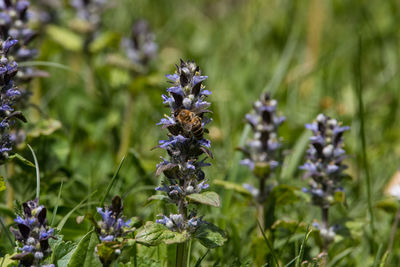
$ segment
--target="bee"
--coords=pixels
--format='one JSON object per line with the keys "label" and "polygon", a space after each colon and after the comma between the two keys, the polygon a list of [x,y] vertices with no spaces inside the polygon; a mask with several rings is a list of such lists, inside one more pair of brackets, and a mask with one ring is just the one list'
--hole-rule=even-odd
{"label": "bee", "polygon": [[203,137],[203,132],[202,121],[201,117],[200,117],[193,112],[186,109],[182,109],[178,111],[177,110],[176,118],[186,133],[191,133],[195,139],[202,139]]}

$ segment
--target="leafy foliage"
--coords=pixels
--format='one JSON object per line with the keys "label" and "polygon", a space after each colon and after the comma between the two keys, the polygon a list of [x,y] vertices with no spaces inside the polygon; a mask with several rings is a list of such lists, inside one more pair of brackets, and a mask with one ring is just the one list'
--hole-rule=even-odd
{"label": "leafy foliage", "polygon": [[[21,126],[25,140],[15,150],[1,170],[0,193],[2,200],[0,204],[0,262],[5,266],[12,264],[11,256],[15,254],[13,236],[8,230],[14,223],[16,202],[22,203],[35,196],[36,176],[32,157],[26,143],[34,149],[40,168],[40,202],[48,207],[48,220],[54,216],[53,226],[58,226],[57,240],[48,240],[53,252],[48,262],[60,266],[102,266],[94,253],[98,240],[88,219],[76,224],[76,217],[94,213],[103,200],[107,203],[111,195],[119,194],[124,202],[126,217],[139,216],[140,222],[153,220],[157,215],[175,211],[174,206],[159,195],[150,197],[161,181],[153,175],[161,154],[150,151],[165,134],[154,125],[166,111],[159,94],[168,86],[164,74],[174,72],[173,65],[181,58],[195,60],[208,76],[207,87],[212,89],[212,123],[204,136],[211,140],[214,159],[209,159],[213,166],[205,171],[211,187],[220,196],[220,200],[201,194],[184,198],[210,223],[195,233],[188,262],[194,266],[197,260],[202,266],[232,266],[277,265],[256,223],[258,211],[251,193],[242,186],[247,182],[257,187],[251,172],[238,163],[242,157],[234,150],[251,137],[243,119],[261,93],[269,91],[287,119],[278,132],[283,138],[282,165],[271,171],[258,165],[258,175],[271,174],[271,182],[264,208],[267,215],[265,235],[270,242],[280,266],[318,265],[321,243],[315,219],[320,220],[322,214],[310,207],[310,197],[300,190],[307,185],[297,167],[303,163],[310,135],[303,127],[322,112],[352,127],[345,141],[349,178],[343,180],[345,191],[335,193],[329,218],[338,233],[328,251],[327,266],[395,266],[400,260],[399,228],[394,226],[399,208],[399,200],[387,192],[394,192],[400,159],[399,75],[398,3],[394,1],[229,1],[160,1],[115,1],[104,9],[98,31],[91,36],[87,35],[90,25],[75,19],[76,13],[68,1],[31,1],[32,11],[46,11],[48,16],[38,15],[32,25],[39,33],[33,44],[38,50],[38,58],[22,63],[19,67],[34,67],[48,73],[47,77],[33,78],[27,86],[15,83],[21,89],[26,89],[33,97],[24,112],[27,122]],[[172,233],[160,224],[143,224],[118,258],[117,266],[166,266],[175,264],[175,245],[187,240],[189,233]],[[129,33],[136,19],[148,19],[160,51],[145,71],[129,60],[120,43]],[[116,179],[112,179],[123,155],[126,160]],[[367,194],[366,173],[370,178],[370,194]],[[61,198],[57,200],[62,183]],[[309,224],[312,234],[306,231]]]}
{"label": "leafy foliage", "polygon": [[137,242],[149,246],[153,246],[161,244],[159,243],[172,244],[177,243],[181,243],[185,242],[188,238],[188,233],[184,232],[181,233],[172,231],[163,225],[157,223],[151,222],[147,222],[142,228],[138,230],[135,238]]}

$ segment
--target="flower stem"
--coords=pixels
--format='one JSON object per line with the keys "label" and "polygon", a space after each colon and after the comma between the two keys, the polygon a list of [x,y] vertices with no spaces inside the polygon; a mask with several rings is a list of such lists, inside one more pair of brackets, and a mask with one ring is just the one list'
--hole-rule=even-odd
{"label": "flower stem", "polygon": [[[265,197],[265,178],[261,178],[260,180],[259,178],[259,194],[256,205],[257,211],[257,219],[261,226],[265,227],[265,220],[264,215],[265,217],[264,206],[264,201],[263,201]],[[262,231],[266,230],[259,227],[258,230],[258,236],[260,237],[264,236],[263,235]]]}
{"label": "flower stem", "polygon": [[[185,242],[177,244],[176,255],[176,267],[186,267],[187,260],[188,256],[188,249],[187,242]],[[187,207],[186,207],[183,199],[181,199],[178,203],[178,211],[183,217],[184,221],[188,220],[187,219]]]}
{"label": "flower stem", "polygon": [[177,244],[176,257],[176,267],[186,267],[187,259],[187,242],[183,242],[185,243],[181,243]]}
{"label": "flower stem", "polygon": [[[328,217],[329,213],[329,207],[323,207],[321,208],[322,214],[322,229],[325,229],[328,233],[329,229]],[[322,250],[323,256],[321,264],[322,267],[326,266],[327,262],[328,252],[328,247],[329,243],[326,237],[323,237],[323,246]]]}
{"label": "flower stem", "polygon": [[[15,193],[14,189],[10,183],[8,179],[14,175],[15,173],[15,166],[13,162],[9,162],[4,168],[5,168],[7,188],[6,194],[6,198],[7,206],[10,210],[14,210],[14,205]],[[7,218],[7,223],[12,223],[13,221],[11,218]]]}

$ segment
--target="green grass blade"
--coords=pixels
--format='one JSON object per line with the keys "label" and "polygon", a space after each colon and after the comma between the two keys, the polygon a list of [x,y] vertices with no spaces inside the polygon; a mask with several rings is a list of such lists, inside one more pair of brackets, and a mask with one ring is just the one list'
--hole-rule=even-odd
{"label": "green grass blade", "polygon": [[30,149],[33,156],[36,170],[36,179],[37,183],[36,188],[36,199],[38,199],[39,201],[40,193],[40,174],[39,165],[35,154],[33,149],[32,148],[28,143],[27,145],[29,149]]}
{"label": "green grass blade", "polygon": [[257,223],[260,230],[267,245],[275,262],[276,266],[280,267],[277,256],[276,255],[272,245],[270,241],[266,236],[264,231],[258,220],[257,219]]}
{"label": "green grass blade", "polygon": [[341,260],[345,257],[353,252],[354,248],[350,247],[352,248],[349,248],[336,255],[333,259],[329,262],[328,267],[332,267],[337,266],[337,265],[340,261]]}
{"label": "green grass blade", "polygon": [[385,267],[387,258],[388,258],[389,254],[389,253],[390,252],[386,251],[382,258],[381,262],[379,266],[380,267]]}
{"label": "green grass blade", "polygon": [[85,202],[98,191],[94,191],[88,196],[84,199],[76,206],[66,215],[63,218],[58,225],[57,228],[58,231],[61,231],[63,227],[67,221],[70,216],[77,210],[81,207],[82,207]]}
{"label": "green grass blade", "polygon": [[106,198],[111,189],[115,183],[119,176],[118,175],[121,168],[125,159],[125,157],[123,157],[120,162],[118,166],[117,170],[114,174],[103,196],[100,202],[100,204],[101,208],[104,204]]}
{"label": "green grass blade", "polygon": [[282,179],[293,179],[294,174],[298,168],[302,159],[304,153],[306,149],[309,142],[309,138],[311,135],[310,131],[306,130],[304,130],[302,134],[295,144],[293,151],[290,155],[286,157],[284,161],[281,175]]}
{"label": "green grass blade", "polygon": [[300,251],[298,255],[298,257],[296,261],[296,267],[300,267],[301,263],[303,257],[306,244],[307,241],[312,231],[313,230],[309,230],[309,226],[308,225],[304,238],[300,247]]}
{"label": "green grass blade", "polygon": [[66,65],[55,62],[43,61],[25,61],[27,62],[23,62],[19,63],[19,66],[24,67],[40,66],[44,66],[54,68],[56,68],[79,74],[78,72],[71,68]]}
{"label": "green grass blade", "polygon": [[54,220],[55,220],[58,208],[60,199],[61,198],[61,194],[63,185],[63,181],[62,180],[60,187],[57,199],[56,204],[53,210],[53,214],[51,222],[51,228],[54,224]]}
{"label": "green grass blade", "polygon": [[293,263],[296,261],[299,256],[296,256],[296,257],[292,259],[289,263],[284,266],[284,267],[288,267]]}
{"label": "green grass blade", "polygon": [[7,238],[10,242],[11,246],[14,247],[15,245],[15,244],[11,236],[9,231],[5,225],[2,219],[0,217],[0,222],[2,229],[3,227],[3,232],[6,234]]}
{"label": "green grass blade", "polygon": [[380,244],[378,250],[377,254],[376,254],[374,262],[372,267],[378,267],[382,254],[383,250],[383,246],[384,245]]}
{"label": "green grass blade", "polygon": [[204,255],[200,257],[197,261],[195,265],[195,267],[200,267],[201,265],[201,263],[207,255],[209,253],[210,249],[207,249],[207,250]]}
{"label": "green grass blade", "polygon": [[298,41],[298,37],[300,32],[300,26],[299,28],[300,23],[297,23],[294,27],[288,39],[282,54],[280,61],[272,78],[268,84],[264,87],[263,92],[270,92],[271,96],[275,94],[279,86],[282,82],[287,72],[292,58],[295,53]]}
{"label": "green grass blade", "polygon": [[367,200],[370,219],[370,228],[373,235],[375,231],[374,222],[374,216],[372,204],[371,181],[368,161],[366,144],[365,123],[365,118],[363,98],[362,93],[363,95],[362,70],[362,40],[360,35],[358,43],[358,51],[354,66],[355,82],[355,87],[356,93],[358,100],[358,116],[360,124],[361,147],[362,151],[362,157],[363,167],[365,172],[366,178],[367,196]]}

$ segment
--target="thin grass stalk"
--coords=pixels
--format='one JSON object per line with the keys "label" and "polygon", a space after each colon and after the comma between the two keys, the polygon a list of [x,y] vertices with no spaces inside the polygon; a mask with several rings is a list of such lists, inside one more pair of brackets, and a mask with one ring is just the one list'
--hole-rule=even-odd
{"label": "thin grass stalk", "polygon": [[128,92],[127,102],[125,108],[122,128],[121,133],[120,143],[117,155],[117,161],[118,161],[127,154],[129,149],[130,143],[132,125],[133,103],[133,96],[131,92]]}
{"label": "thin grass stalk", "polygon": [[364,169],[366,177],[367,201],[370,220],[370,228],[373,236],[375,232],[374,220],[374,216],[372,204],[371,181],[368,161],[366,149],[366,141],[364,115],[364,107],[362,93],[363,93],[362,74],[362,39],[359,35],[358,46],[358,50],[357,57],[355,63],[355,80],[356,86],[355,86],[358,99],[358,114],[360,122],[361,150],[362,148],[362,162]]}
{"label": "thin grass stalk", "polygon": [[33,157],[36,170],[36,183],[37,181],[36,188],[36,199],[39,200],[40,194],[40,174],[39,165],[37,159],[37,158],[34,151],[30,145],[28,143],[27,145],[31,152]]}
{"label": "thin grass stalk", "polygon": [[392,250],[395,238],[395,237],[397,230],[400,219],[400,209],[399,207],[396,213],[394,222],[392,226],[390,237],[390,239],[387,251],[390,254]]}

